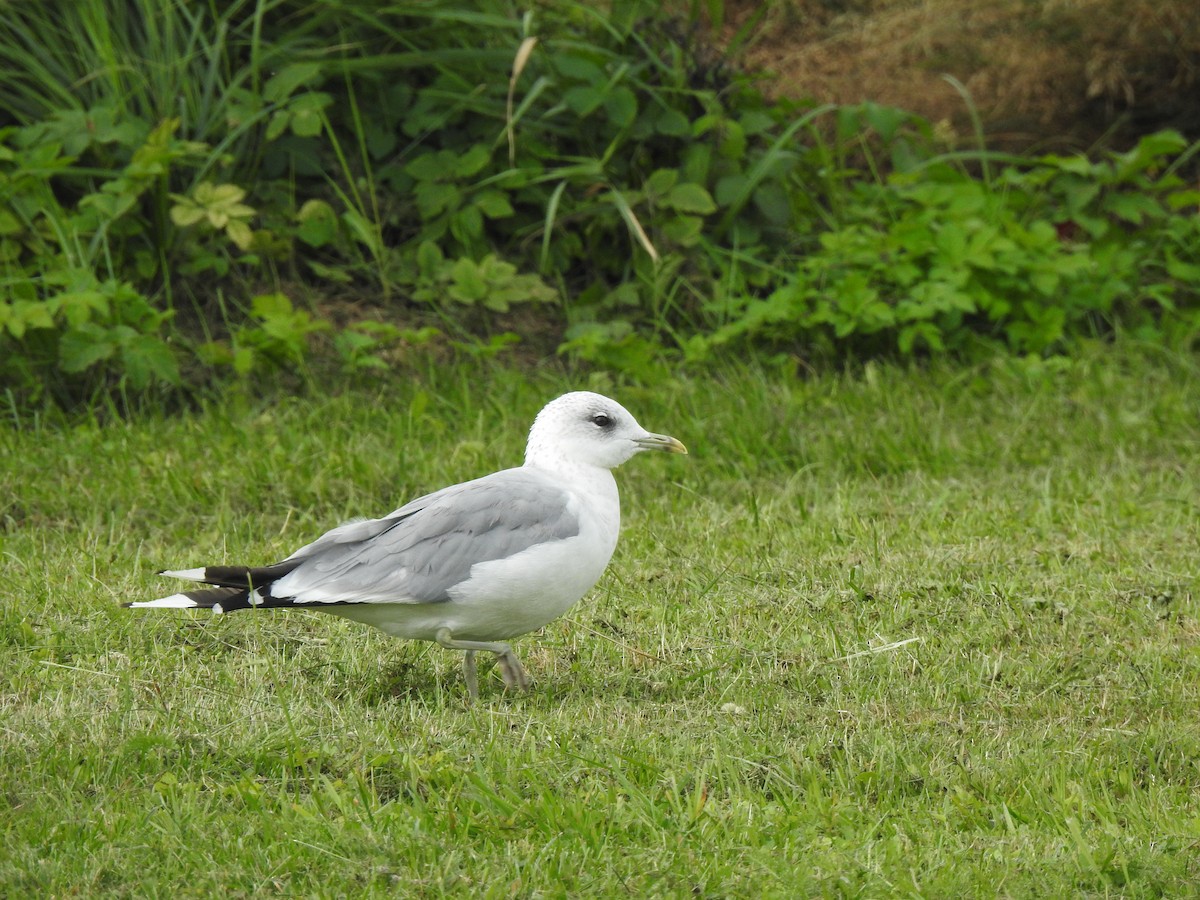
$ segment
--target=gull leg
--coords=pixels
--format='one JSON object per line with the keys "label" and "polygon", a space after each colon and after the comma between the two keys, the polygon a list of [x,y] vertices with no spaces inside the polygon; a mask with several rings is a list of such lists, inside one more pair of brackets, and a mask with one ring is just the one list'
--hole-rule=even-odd
{"label": "gull leg", "polygon": [[440,628],[435,635],[435,641],[444,648],[466,651],[464,662],[464,675],[470,696],[474,699],[478,696],[478,688],[476,672],[475,653],[481,650],[496,654],[501,673],[506,687],[527,690],[530,684],[528,677],[511,647],[507,643],[493,642],[479,642],[453,639],[449,628]]}
{"label": "gull leg", "polygon": [[530,680],[517,657],[511,650],[505,653],[498,654],[498,664],[503,679],[507,688],[516,688],[522,691],[527,691],[530,686]]}
{"label": "gull leg", "polygon": [[470,698],[474,700],[478,699],[478,681],[475,655],[477,651],[473,650],[467,650],[464,655],[464,677]]}

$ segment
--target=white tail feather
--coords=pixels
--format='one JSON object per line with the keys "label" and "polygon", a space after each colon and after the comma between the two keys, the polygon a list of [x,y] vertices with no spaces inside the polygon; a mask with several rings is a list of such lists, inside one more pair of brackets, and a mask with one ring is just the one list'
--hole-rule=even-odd
{"label": "white tail feather", "polygon": [[161,575],[191,581],[203,581],[205,578],[205,567],[181,570],[167,570],[160,573]]}
{"label": "white tail feather", "polygon": [[175,594],[170,596],[149,601],[134,602],[129,604],[131,608],[194,608],[198,607],[196,601],[182,594]]}

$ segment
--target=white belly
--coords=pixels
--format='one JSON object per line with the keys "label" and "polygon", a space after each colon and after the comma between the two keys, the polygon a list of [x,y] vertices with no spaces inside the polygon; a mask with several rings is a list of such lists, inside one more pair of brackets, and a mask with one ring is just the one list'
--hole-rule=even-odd
{"label": "white belly", "polygon": [[455,596],[450,604],[454,621],[447,623],[457,638],[483,640],[517,636],[535,630],[563,614],[584,596],[600,578],[612,554],[613,546],[584,550],[579,536],[534,548],[509,558],[475,565],[469,579],[452,592]]}
{"label": "white belly", "polygon": [[614,484],[611,503],[582,506],[579,534],[564,540],[537,545],[508,558],[475,564],[468,578],[449,590],[449,601],[422,604],[377,602],[329,607],[320,610],[381,628],[386,633],[405,639],[434,640],[439,629],[447,627],[456,640],[495,641],[528,633],[559,617],[582,598],[599,580],[614,551],[620,522]]}

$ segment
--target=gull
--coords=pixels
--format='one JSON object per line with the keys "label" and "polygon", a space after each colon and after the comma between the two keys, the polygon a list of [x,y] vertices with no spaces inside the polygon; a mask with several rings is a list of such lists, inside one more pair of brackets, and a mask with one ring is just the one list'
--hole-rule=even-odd
{"label": "gull", "polygon": [[506,639],[532,632],[565,613],[593,587],[607,567],[617,542],[620,520],[620,496],[611,470],[646,449],[686,454],[686,447],[674,437],[648,432],[618,402],[593,392],[570,392],[548,403],[538,414],[529,433],[523,464],[418,497],[383,518],[355,520],[334,528],[280,562],[264,566],[213,565],[159,573],[210,586],[125,606],[151,608],[206,608],[222,614],[245,609],[295,608],[317,610],[371,625],[397,638],[432,641],[447,649],[464,651],[464,677],[470,698],[478,697],[476,652],[494,653],[506,688],[529,689],[529,679]]}

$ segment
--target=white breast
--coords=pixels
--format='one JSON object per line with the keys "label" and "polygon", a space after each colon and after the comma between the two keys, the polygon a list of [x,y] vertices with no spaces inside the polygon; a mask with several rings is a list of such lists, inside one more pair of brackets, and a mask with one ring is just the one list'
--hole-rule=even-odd
{"label": "white breast", "polygon": [[566,612],[596,584],[608,564],[616,545],[620,523],[619,498],[615,481],[609,470],[589,467],[570,472],[569,487],[572,497],[568,509],[579,517],[579,533],[567,539],[539,544],[510,557],[474,564],[467,579],[449,590],[450,601],[422,604],[394,603],[362,604],[329,607],[323,611],[372,625],[398,638],[433,640],[439,628],[449,628],[455,639],[491,641],[514,637],[535,630]]}
{"label": "white breast", "polygon": [[619,499],[615,482],[609,470],[593,469],[586,478],[573,478],[571,511],[579,516],[580,533],[564,540],[537,545],[511,557],[474,565],[470,578],[451,590],[447,624],[457,638],[487,640],[517,636],[537,629],[566,612],[588,592],[601,577],[615,549],[620,523]]}

